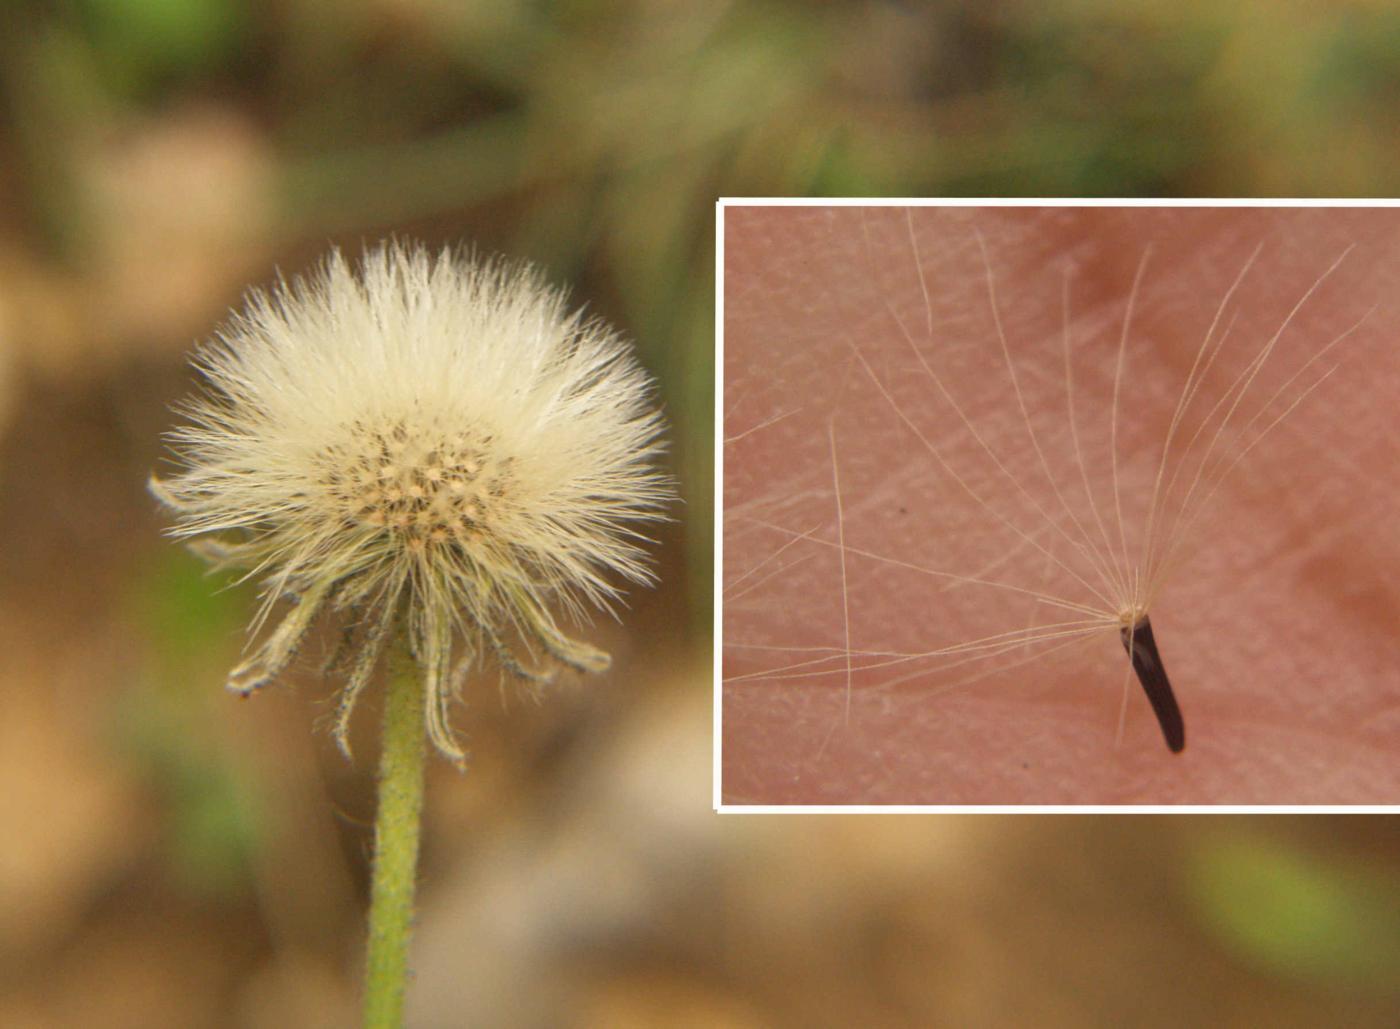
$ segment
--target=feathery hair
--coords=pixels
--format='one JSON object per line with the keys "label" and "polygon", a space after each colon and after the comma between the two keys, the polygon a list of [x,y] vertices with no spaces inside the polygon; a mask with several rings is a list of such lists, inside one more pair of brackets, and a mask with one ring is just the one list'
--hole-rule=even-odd
{"label": "feathery hair", "polygon": [[282,673],[319,612],[332,609],[344,616],[347,646],[335,662],[346,675],[333,730],[343,750],[353,703],[372,677],[385,644],[402,631],[424,676],[429,735],[441,753],[460,762],[463,755],[448,724],[447,709],[477,657],[488,651],[504,671],[532,681],[550,676],[532,668],[537,650],[561,664],[592,673],[608,667],[608,654],[562,634],[550,610],[557,605],[576,616],[619,595],[615,578],[650,581],[638,523],[659,519],[674,489],[656,467],[662,424],[649,381],[622,338],[602,322],[567,308],[567,296],[528,266],[392,242],[368,250],[356,270],[335,250],[314,274],[249,294],[245,306],[193,358],[208,387],[181,408],[189,423],[168,435],[180,468],[170,479],[152,479],[152,492],[175,513],[171,533],[219,567],[240,568],[263,584],[255,633],[280,598],[292,598],[293,607],[230,676],[229,689],[250,694]]}

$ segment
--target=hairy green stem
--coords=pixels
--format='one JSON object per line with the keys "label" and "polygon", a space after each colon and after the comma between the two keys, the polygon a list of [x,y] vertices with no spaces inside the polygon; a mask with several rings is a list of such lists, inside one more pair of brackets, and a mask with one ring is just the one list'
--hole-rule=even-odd
{"label": "hairy green stem", "polygon": [[402,641],[392,648],[390,676],[385,708],[378,791],[366,976],[365,1029],[397,1029],[402,1025],[409,939],[412,918],[424,788],[425,742],[425,710],[420,673]]}

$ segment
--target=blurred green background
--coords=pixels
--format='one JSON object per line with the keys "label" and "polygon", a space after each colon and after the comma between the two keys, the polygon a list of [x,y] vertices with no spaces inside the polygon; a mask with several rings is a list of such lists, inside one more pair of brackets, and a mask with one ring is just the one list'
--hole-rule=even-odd
{"label": "blurred green background", "polygon": [[1400,957],[1400,832],[1394,819],[724,819],[709,813],[714,201],[720,195],[1372,195],[1394,193],[1400,13],[1381,3],[1108,4],[678,3],[236,0],[10,0],[0,10],[0,638],[3,642],[0,790],[0,1026],[333,1026],[353,1023],[370,814],[373,704],[358,719],[359,761],[346,764],[319,730],[330,700],[310,661],[293,684],[240,705],[219,689],[253,603],[166,542],[143,484],[188,381],[184,357],[251,285],[308,267],[332,242],[353,249],[390,233],[529,257],[631,336],[660,382],[685,502],[659,542],[660,589],[634,592],[620,624],[600,622],[594,636],[623,657],[613,681],[565,687],[539,705],[481,682],[459,717],[475,754],[468,774],[433,769],[411,1019],[417,1025],[1271,1024],[1393,1025]]}

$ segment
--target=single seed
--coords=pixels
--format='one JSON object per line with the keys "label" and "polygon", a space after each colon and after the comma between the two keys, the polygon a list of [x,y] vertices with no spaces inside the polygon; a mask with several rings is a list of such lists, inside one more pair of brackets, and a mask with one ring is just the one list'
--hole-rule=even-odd
{"label": "single seed", "polygon": [[1154,638],[1149,617],[1144,617],[1132,626],[1124,626],[1120,631],[1123,644],[1130,657],[1135,671],[1156,716],[1168,747],[1174,753],[1180,753],[1185,747],[1184,721],[1169,681]]}

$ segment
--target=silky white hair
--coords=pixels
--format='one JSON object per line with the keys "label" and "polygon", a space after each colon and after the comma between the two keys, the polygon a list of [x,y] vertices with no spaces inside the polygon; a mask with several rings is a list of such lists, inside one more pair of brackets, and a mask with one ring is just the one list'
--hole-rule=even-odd
{"label": "silky white hair", "polygon": [[332,663],[347,673],[333,732],[344,750],[352,705],[372,676],[385,644],[402,631],[424,677],[428,733],[441,753],[460,762],[464,756],[448,724],[447,710],[477,656],[489,649],[503,670],[528,681],[550,678],[533,667],[537,651],[568,667],[595,672],[608,667],[609,655],[562,634],[550,610],[559,605],[575,617],[618,596],[617,580],[650,581],[638,524],[661,518],[674,486],[656,467],[662,423],[649,379],[616,331],[576,310],[530,266],[391,242],[367,250],[356,270],[335,250],[312,275],[248,295],[245,305],[193,359],[208,387],[181,408],[190,423],[168,435],[180,469],[151,488],[176,515],[171,533],[219,566],[245,569],[265,590],[255,632],[280,597],[292,597],[295,606],[230,676],[229,688],[247,695],[272,680],[286,667],[319,611],[345,614],[345,645]]}

